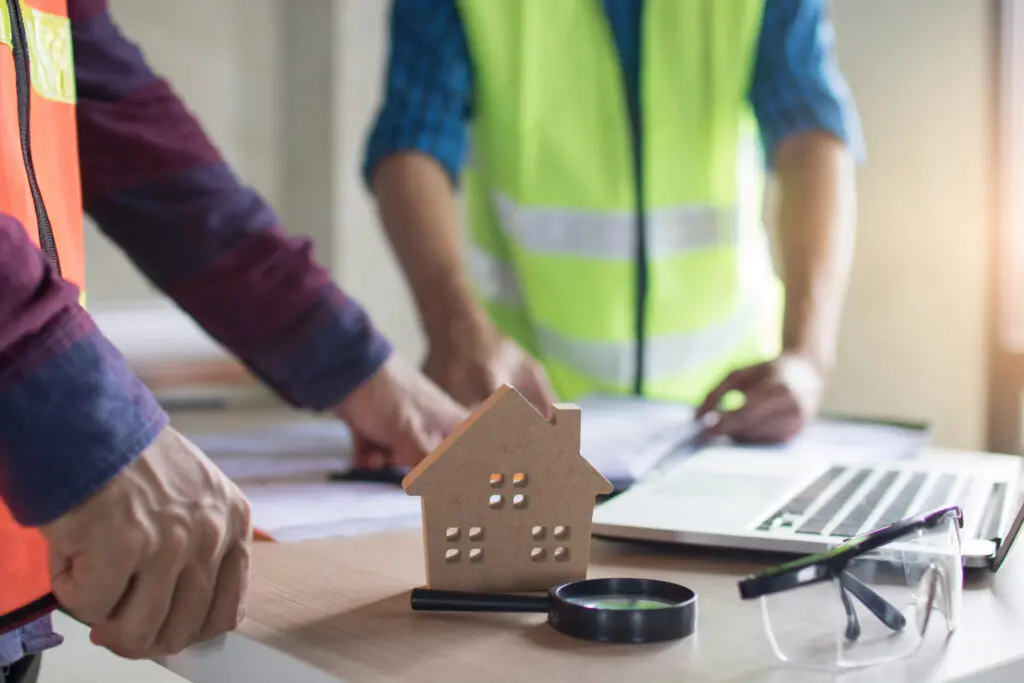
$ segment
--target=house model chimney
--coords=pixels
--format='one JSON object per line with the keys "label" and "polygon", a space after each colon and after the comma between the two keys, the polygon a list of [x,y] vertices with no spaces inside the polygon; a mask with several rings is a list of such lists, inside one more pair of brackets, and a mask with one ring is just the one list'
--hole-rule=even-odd
{"label": "house model chimney", "polygon": [[578,452],[581,446],[581,423],[582,411],[578,405],[566,403],[562,404],[552,404],[553,414],[551,421],[560,436],[568,442],[570,446]]}

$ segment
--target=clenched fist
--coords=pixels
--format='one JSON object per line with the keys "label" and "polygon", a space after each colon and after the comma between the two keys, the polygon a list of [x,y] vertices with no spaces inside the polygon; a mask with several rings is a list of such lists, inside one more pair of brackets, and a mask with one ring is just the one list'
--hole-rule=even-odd
{"label": "clenched fist", "polygon": [[241,620],[248,581],[252,533],[249,504],[241,492],[202,452],[172,428],[167,428],[135,461],[84,503],[42,529],[52,553],[52,589],[59,602],[73,617],[91,626],[91,641],[127,658],[150,658],[175,653],[188,646],[235,628]]}

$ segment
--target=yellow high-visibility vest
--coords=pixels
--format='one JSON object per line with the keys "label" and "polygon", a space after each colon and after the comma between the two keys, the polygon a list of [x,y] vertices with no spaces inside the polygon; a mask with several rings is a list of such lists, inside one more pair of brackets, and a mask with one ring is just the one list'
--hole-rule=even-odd
{"label": "yellow high-visibility vest", "polygon": [[469,228],[467,265],[478,292],[495,324],[543,362],[561,399],[570,401],[586,393],[631,394],[639,388],[648,397],[697,403],[729,370],[777,355],[781,345],[782,290],[772,266],[769,244],[761,219],[764,173],[754,116],[748,98],[765,0],[644,0],[640,84],[641,196],[634,166],[629,110],[615,46],[600,0],[458,0],[474,70],[472,156],[465,179]]}

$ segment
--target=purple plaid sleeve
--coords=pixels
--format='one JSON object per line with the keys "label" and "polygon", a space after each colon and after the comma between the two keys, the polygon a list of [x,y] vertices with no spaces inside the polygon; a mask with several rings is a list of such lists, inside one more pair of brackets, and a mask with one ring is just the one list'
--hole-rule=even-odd
{"label": "purple plaid sleeve", "polygon": [[[104,339],[78,302],[78,290],[55,273],[45,255],[31,242],[23,226],[11,216],[0,214],[0,351],[0,497],[20,523],[31,526],[49,522],[81,502],[107,482],[147,446],[166,423],[167,418],[151,394],[132,374],[121,354]],[[0,667],[61,642],[47,617],[0,637]]]}
{"label": "purple plaid sleeve", "polygon": [[32,526],[48,523],[82,501],[146,448],[166,422],[166,416],[148,391],[131,372],[124,358],[98,331],[89,315],[78,305],[78,289],[61,279],[15,218],[0,214],[0,321],[0,496],[20,524]]}
{"label": "purple plaid sleeve", "polygon": [[[283,397],[295,404],[319,410],[335,405],[371,376],[391,352],[360,306],[335,287],[327,271],[313,260],[309,243],[287,236],[262,198],[238,181],[170,86],[149,69],[141,52],[121,34],[109,15],[106,0],[69,0],[77,83],[80,156],[85,210],[158,286]],[[22,524],[40,524],[61,515],[110,479],[151,442],[168,418],[79,304],[77,290],[59,278],[16,220],[0,214],[0,446],[0,495]],[[60,642],[47,617],[0,637],[0,667]]]}
{"label": "purple plaid sleeve", "polygon": [[166,82],[151,70],[140,50],[123,35],[110,16],[105,0],[79,0],[71,3],[78,93],[78,122],[85,208],[104,232],[123,249],[148,278],[286,400],[297,406],[321,410],[332,407],[368,379],[390,354],[390,348],[359,304],[338,289],[326,268],[314,261],[309,242],[291,237],[281,229],[277,216],[256,193],[237,179],[196,120]]}

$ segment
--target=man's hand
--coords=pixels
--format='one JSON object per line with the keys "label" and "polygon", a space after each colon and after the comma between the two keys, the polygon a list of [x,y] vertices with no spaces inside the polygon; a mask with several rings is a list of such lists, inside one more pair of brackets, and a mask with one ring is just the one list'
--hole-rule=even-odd
{"label": "man's hand", "polygon": [[431,451],[468,415],[468,411],[415,369],[394,353],[381,369],[333,411],[349,425],[355,437],[355,460],[362,467],[414,466]]}
{"label": "man's hand", "polygon": [[484,400],[503,384],[514,386],[543,413],[549,417],[555,395],[541,366],[515,344],[497,333],[473,291],[460,249],[459,211],[455,198],[453,181],[445,168],[429,155],[416,152],[405,152],[382,158],[373,174],[373,189],[389,241],[400,263],[416,302],[430,348],[423,370],[428,377],[463,405],[474,406]]}
{"label": "man's hand", "polygon": [[165,429],[148,449],[97,493],[59,519],[41,529],[51,548],[53,593],[68,613],[91,627],[91,641],[125,658],[149,658],[175,653],[192,644],[234,629],[241,622],[249,575],[249,561],[252,533],[249,504],[240,490],[193,445],[172,428]]}
{"label": "man's hand", "polygon": [[[823,391],[823,378],[816,366],[806,358],[796,355],[784,355],[775,360],[734,371],[724,381],[711,391],[696,413],[696,419],[701,420],[715,413],[713,423],[704,429],[698,438],[705,442],[715,436],[727,436],[739,442],[784,442],[796,436],[817,411]],[[720,411],[718,407],[723,397],[732,390],[746,395],[743,406],[733,411]]]}
{"label": "man's hand", "polygon": [[452,348],[431,348],[424,365],[425,374],[463,404],[473,406],[479,404],[504,384],[512,385],[539,410],[546,416],[550,418],[551,406],[558,401],[542,366],[514,342],[494,334],[490,339],[458,349]]}

